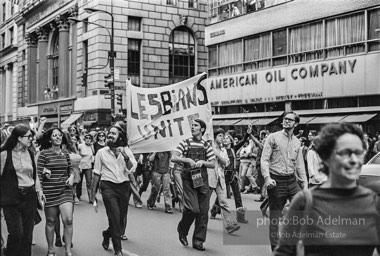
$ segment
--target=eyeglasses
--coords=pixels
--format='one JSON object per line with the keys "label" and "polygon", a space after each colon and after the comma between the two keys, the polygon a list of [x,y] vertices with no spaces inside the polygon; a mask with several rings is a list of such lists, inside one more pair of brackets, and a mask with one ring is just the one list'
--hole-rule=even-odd
{"label": "eyeglasses", "polygon": [[86,140],[91,140],[93,138],[89,137],[85,137]]}
{"label": "eyeglasses", "polygon": [[366,151],[364,150],[359,150],[343,149],[345,150],[336,151],[335,153],[340,156],[344,158],[350,158],[352,155],[353,153],[356,157],[360,158],[363,158],[365,154]]}
{"label": "eyeglasses", "polygon": [[284,121],[290,122],[294,122],[295,120],[296,119],[287,118],[283,118]]}
{"label": "eyeglasses", "polygon": [[99,137],[105,137],[105,135],[101,134],[99,135],[97,136]]}
{"label": "eyeglasses", "polygon": [[52,137],[56,138],[57,137],[63,137],[63,134],[59,134],[61,133],[57,134],[52,134]]}
{"label": "eyeglasses", "polygon": [[23,137],[27,137],[29,139],[34,139],[34,136],[32,135],[28,135],[24,136],[20,136]]}

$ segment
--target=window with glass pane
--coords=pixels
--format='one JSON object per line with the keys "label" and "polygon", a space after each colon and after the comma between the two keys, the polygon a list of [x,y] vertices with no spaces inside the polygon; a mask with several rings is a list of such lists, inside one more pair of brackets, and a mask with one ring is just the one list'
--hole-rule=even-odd
{"label": "window with glass pane", "polygon": [[128,42],[128,77],[131,78],[131,81],[133,85],[140,86],[140,66],[141,52],[140,48],[141,42],[140,40],[133,39],[129,39]]}
{"label": "window with glass pane", "polygon": [[235,40],[235,41],[224,43],[219,46],[218,57],[219,74],[223,74],[234,73],[242,71],[243,53],[242,44],[242,40]]}
{"label": "window with glass pane", "polygon": [[301,62],[305,61],[310,60],[320,59],[324,57],[322,48],[323,48],[323,22],[318,22],[318,23],[302,25],[302,26],[291,28],[289,30],[289,44],[290,62],[292,63]]}
{"label": "window with glass pane", "polygon": [[270,33],[259,35],[252,37],[248,38],[244,40],[244,71],[257,69],[267,67],[270,65],[271,49],[271,42]]}
{"label": "window with glass pane", "polygon": [[53,46],[52,59],[52,87],[58,87],[58,81],[59,73],[58,75],[59,69],[59,61],[58,63],[59,55],[59,37],[57,33]]}
{"label": "window with glass pane", "polygon": [[167,5],[176,5],[176,0],[166,0]]}
{"label": "window with glass pane", "polygon": [[6,3],[3,3],[2,7],[3,21],[2,19],[3,23],[6,19]]}
{"label": "window with glass pane", "polygon": [[368,22],[369,26],[368,33],[368,40],[370,40],[369,45],[369,51],[375,51],[380,50],[380,8],[378,9],[372,10],[368,12]]}
{"label": "window with glass pane", "polygon": [[357,13],[357,14],[341,17],[334,19],[326,21],[326,38],[327,56],[330,57],[346,55],[364,52],[365,48],[364,39],[365,41],[365,18],[364,13]]}
{"label": "window with glass pane", "polygon": [[131,31],[141,31],[141,19],[142,18],[138,17],[129,16],[128,19],[128,30]]}
{"label": "window with glass pane", "polygon": [[272,48],[273,53],[273,57],[279,56],[283,56],[283,57],[273,58],[273,66],[283,65],[287,64],[287,57],[285,56],[287,53],[287,34],[286,29],[282,29],[284,30],[274,31],[272,34],[273,50]]}
{"label": "window with glass pane", "polygon": [[213,68],[217,66],[217,48],[216,46],[212,46],[210,47],[209,48],[209,68]]}
{"label": "window with glass pane", "polygon": [[194,76],[195,72],[195,42],[192,34],[184,27],[180,27],[175,29],[170,35],[169,50],[169,77],[171,82],[178,82],[190,77]]}
{"label": "window with glass pane", "polygon": [[14,43],[14,32],[13,28],[11,28],[9,29],[10,41],[10,45],[13,45]]}
{"label": "window with glass pane", "polygon": [[1,47],[2,49],[5,48],[5,33],[1,34]]}
{"label": "window with glass pane", "polygon": [[188,1],[189,8],[198,8],[198,0],[188,0],[189,2]]}

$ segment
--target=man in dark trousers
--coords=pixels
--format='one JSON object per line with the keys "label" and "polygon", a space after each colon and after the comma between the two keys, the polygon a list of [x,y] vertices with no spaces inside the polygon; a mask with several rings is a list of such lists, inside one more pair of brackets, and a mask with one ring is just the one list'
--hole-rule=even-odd
{"label": "man in dark trousers", "polygon": [[307,188],[307,181],[302,153],[300,140],[293,134],[295,127],[299,124],[300,120],[299,116],[293,112],[286,112],[283,121],[283,130],[270,134],[265,141],[261,159],[261,171],[267,187],[270,213],[270,220],[269,233],[272,250],[274,249],[278,241],[279,220],[283,209],[288,200],[291,201],[295,194],[301,190],[297,181],[301,181],[304,187]]}
{"label": "man in dark trousers", "polygon": [[195,226],[192,240],[193,248],[202,251],[206,250],[203,245],[206,239],[209,205],[210,197],[208,179],[207,168],[214,168],[215,164],[215,156],[211,145],[202,138],[206,130],[206,126],[205,122],[199,119],[195,119],[191,125],[192,137],[181,142],[173,152],[171,161],[183,166],[181,175],[183,186],[183,197],[184,209],[181,220],[178,225],[179,240],[184,246],[188,245],[187,237],[190,227],[195,219]]}

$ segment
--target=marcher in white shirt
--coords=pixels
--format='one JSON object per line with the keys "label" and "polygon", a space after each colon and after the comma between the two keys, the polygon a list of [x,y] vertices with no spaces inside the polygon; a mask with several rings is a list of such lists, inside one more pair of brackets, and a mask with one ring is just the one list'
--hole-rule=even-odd
{"label": "marcher in white shirt", "polygon": [[131,150],[127,145],[128,139],[127,141],[126,131],[119,125],[117,124],[109,128],[107,138],[107,146],[99,150],[95,156],[94,175],[92,190],[92,200],[97,208],[95,196],[100,179],[101,181],[101,191],[109,223],[109,228],[102,233],[103,237],[102,247],[106,250],[108,250],[110,237],[111,238],[115,253],[115,255],[119,256],[123,255],[121,245],[122,228],[124,224],[124,219],[128,210],[128,205],[130,194],[130,185],[129,174],[133,173],[137,165],[136,161]]}

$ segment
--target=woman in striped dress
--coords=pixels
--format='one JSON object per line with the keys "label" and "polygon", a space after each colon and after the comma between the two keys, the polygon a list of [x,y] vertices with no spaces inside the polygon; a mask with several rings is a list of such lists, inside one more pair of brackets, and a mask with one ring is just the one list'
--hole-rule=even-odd
{"label": "woman in striped dress", "polygon": [[41,152],[38,158],[37,165],[37,169],[42,185],[43,190],[46,197],[45,213],[46,219],[45,233],[48,245],[48,251],[47,256],[56,256],[56,255],[53,249],[55,222],[59,212],[61,213],[64,229],[65,244],[66,256],[71,256],[71,245],[73,230],[73,194],[71,186],[73,185],[74,175],[68,154],[64,154],[61,148],[63,144],[67,144],[67,140],[60,128],[51,128],[43,134],[43,136],[40,141],[41,147]]}

